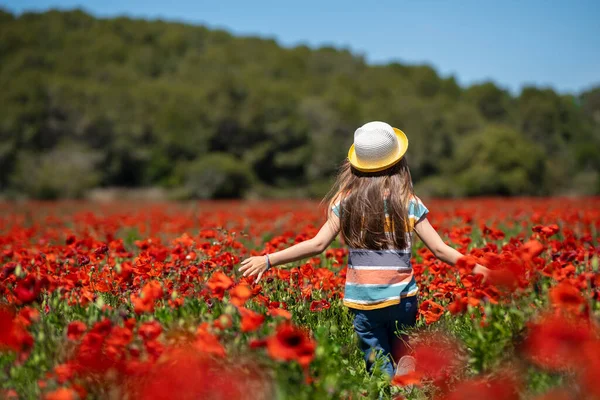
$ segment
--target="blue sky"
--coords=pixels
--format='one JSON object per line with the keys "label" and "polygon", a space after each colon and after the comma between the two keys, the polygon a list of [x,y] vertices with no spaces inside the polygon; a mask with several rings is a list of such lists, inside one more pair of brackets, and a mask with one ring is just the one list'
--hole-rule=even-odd
{"label": "blue sky", "polygon": [[302,1],[224,0],[203,1],[181,0],[166,1],[160,0],[0,0],[0,5],[13,12],[80,7],[97,16],[125,15],[145,18],[175,20],[221,28],[240,35],[256,35],[273,38],[283,45],[307,44],[311,46],[332,45],[345,48],[364,55],[369,63],[384,63],[392,60],[407,63],[428,63],[443,75],[454,75],[462,85],[490,79],[513,92],[525,85],[549,86],[562,92],[577,92],[600,84],[600,1],[594,0],[386,0],[368,2],[361,0]]}

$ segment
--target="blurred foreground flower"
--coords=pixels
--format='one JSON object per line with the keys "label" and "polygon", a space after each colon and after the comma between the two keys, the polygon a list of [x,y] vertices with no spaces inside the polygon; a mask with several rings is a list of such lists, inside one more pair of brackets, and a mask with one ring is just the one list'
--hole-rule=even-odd
{"label": "blurred foreground flower", "polygon": [[424,334],[414,339],[417,341],[413,346],[413,351],[412,355],[416,361],[416,370],[408,375],[395,377],[391,383],[397,386],[416,385],[420,385],[424,383],[431,383],[445,391],[450,381],[457,378],[462,368],[464,363],[461,357],[459,346],[452,338],[439,334]]}
{"label": "blurred foreground flower", "polygon": [[513,378],[508,376],[501,376],[492,378],[476,378],[463,381],[457,384],[453,390],[441,398],[444,400],[459,400],[474,399],[497,400],[520,400],[518,388],[519,388],[518,382]]}
{"label": "blurred foreground flower", "polygon": [[0,351],[13,351],[18,353],[25,358],[32,347],[34,343],[33,338],[25,328],[23,323],[19,321],[19,317],[14,315],[9,309],[0,306]]}
{"label": "blurred foreground flower", "polygon": [[526,358],[538,366],[547,370],[555,372],[569,372],[574,379],[574,387],[577,391],[577,399],[600,399],[600,353],[600,332],[593,322],[582,318],[574,318],[562,314],[546,316],[539,321],[529,325],[529,333],[522,347],[522,351]]}
{"label": "blurred foreground flower", "polygon": [[167,351],[161,357],[159,361],[144,373],[131,378],[128,383],[126,393],[130,399],[158,400],[167,399],[200,399],[223,400],[249,398],[261,400],[273,398],[271,385],[260,368],[250,362],[238,362],[234,364],[230,361],[222,359],[217,360],[193,349],[184,347]]}
{"label": "blurred foreground flower", "polygon": [[529,333],[523,345],[523,351],[527,358],[535,364],[543,368],[554,371],[561,371],[570,370],[577,367],[585,356],[584,351],[587,344],[594,339],[593,333],[589,322],[567,318],[560,316],[548,316],[535,323],[529,324]]}

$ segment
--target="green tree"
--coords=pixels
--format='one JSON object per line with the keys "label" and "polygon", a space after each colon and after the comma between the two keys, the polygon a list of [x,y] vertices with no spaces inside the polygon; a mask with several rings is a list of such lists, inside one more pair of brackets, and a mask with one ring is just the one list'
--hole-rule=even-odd
{"label": "green tree", "polygon": [[16,163],[15,171],[11,181],[13,189],[30,196],[43,199],[72,198],[80,198],[86,190],[95,187],[99,182],[99,175],[96,169],[97,164],[101,161],[102,156],[78,144],[62,144],[48,152],[43,153],[21,152]]}
{"label": "green tree", "polygon": [[186,190],[186,194],[191,197],[204,199],[217,198],[234,198],[243,196],[253,183],[254,176],[244,163],[229,154],[219,153],[214,153],[198,159],[190,163],[184,167],[184,186]]}
{"label": "green tree", "polygon": [[463,189],[463,195],[492,195],[496,194],[505,195],[546,194],[548,189],[545,180],[545,162],[543,149],[538,145],[524,138],[516,131],[510,127],[499,125],[492,125],[487,127],[482,131],[468,135],[461,140],[457,149],[456,156],[449,166],[449,171],[454,177],[454,183]]}
{"label": "green tree", "polygon": [[468,88],[465,92],[465,99],[476,106],[480,113],[488,120],[494,122],[508,122],[512,111],[511,98],[508,92],[499,88],[493,82],[486,82],[486,83],[474,85]]}
{"label": "green tree", "polygon": [[[255,192],[284,194],[324,194],[347,151],[356,128],[369,120],[383,120],[403,130],[411,141],[408,157],[414,179],[433,193],[449,195],[470,194],[600,193],[600,163],[596,148],[600,147],[599,88],[579,95],[559,95],[552,90],[531,87],[514,96],[490,82],[461,88],[452,77],[443,78],[429,65],[368,65],[363,57],[346,49],[297,47],[284,49],[273,40],[254,37],[236,37],[225,31],[177,23],[126,18],[98,19],[80,10],[16,14],[0,11],[0,192],[18,189],[32,196],[79,196],[84,189],[61,189],[61,183],[45,182],[43,190],[20,182],[24,170],[38,170],[45,161],[64,151],[65,144],[76,144],[102,161],[90,163],[92,183],[103,186],[142,186],[161,185],[175,191],[180,188],[194,196],[242,196],[248,187]],[[471,179],[454,180],[447,167],[462,164],[464,146],[474,141],[483,146],[483,134],[499,124],[512,132],[515,142],[543,149],[545,180],[555,184],[525,186],[515,184],[513,191],[499,176],[482,171],[486,185],[470,185]],[[202,189],[191,184],[194,166],[215,153],[220,170],[241,178],[242,189]],[[231,164],[243,165],[248,174],[238,174]],[[43,179],[59,179],[60,173],[47,173]],[[529,171],[522,180],[516,175],[514,182],[531,180]],[[87,180],[76,187],[89,187]]]}

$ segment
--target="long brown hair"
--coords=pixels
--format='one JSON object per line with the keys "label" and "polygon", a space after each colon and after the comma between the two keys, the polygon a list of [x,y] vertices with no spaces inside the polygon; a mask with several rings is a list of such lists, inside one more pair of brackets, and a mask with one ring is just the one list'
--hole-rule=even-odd
{"label": "long brown hair", "polygon": [[[367,173],[359,171],[352,166],[347,159],[342,164],[335,184],[326,198],[331,207],[334,203],[339,202],[341,229],[342,236],[349,247],[377,250],[388,249],[405,249],[408,244],[407,232],[408,228],[408,204],[413,193],[412,180],[405,156],[392,167],[379,172]],[[386,226],[384,204],[386,198],[391,234],[386,234]]]}

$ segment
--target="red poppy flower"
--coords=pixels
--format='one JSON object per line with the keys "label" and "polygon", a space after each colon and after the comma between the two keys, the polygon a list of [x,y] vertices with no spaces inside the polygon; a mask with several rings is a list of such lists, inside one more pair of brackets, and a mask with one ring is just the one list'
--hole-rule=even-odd
{"label": "red poppy flower", "polygon": [[522,260],[529,262],[533,260],[533,258],[537,257],[543,252],[544,248],[543,244],[535,240],[531,240],[521,246],[517,251],[517,253]]}
{"label": "red poppy flower", "polygon": [[82,339],[77,349],[74,359],[72,360],[73,364],[77,371],[78,375],[89,376],[87,375],[102,374],[106,372],[106,371],[115,366],[115,360],[110,357],[108,352],[105,351],[105,334],[102,334],[89,331]]}
{"label": "red poppy flower", "polygon": [[255,312],[251,310],[247,309],[243,307],[239,307],[239,311],[242,317],[241,322],[241,326],[242,332],[249,332],[257,330],[261,326],[265,319],[264,315]]}
{"label": "red poppy flower", "polygon": [[76,400],[78,397],[78,393],[73,390],[69,388],[60,388],[52,392],[48,393],[44,396],[44,400]]}
{"label": "red poppy flower", "polygon": [[314,268],[310,262],[303,264],[300,268],[300,273],[305,277],[310,279],[313,276],[314,272]]}
{"label": "red poppy flower", "polygon": [[72,364],[66,363],[68,364],[60,364],[54,367],[54,373],[58,382],[58,383],[63,384],[68,381],[72,379],[76,372]]}
{"label": "red poppy flower", "polygon": [[131,299],[134,307],[134,311],[136,314],[140,314],[146,312],[153,312],[154,310],[154,302],[152,299],[148,298],[144,298],[136,297],[132,295]]}
{"label": "red poppy flower", "polygon": [[151,322],[146,322],[141,325],[138,330],[138,334],[145,340],[153,340],[157,338],[162,332],[162,326],[156,321],[149,321]]}
{"label": "red poppy flower", "polygon": [[86,389],[82,386],[78,384],[73,383],[71,386],[72,390],[74,390],[77,394],[78,395],[78,399],[86,399],[87,397],[87,393]]}
{"label": "red poppy flower", "polygon": [[70,323],[69,324],[67,328],[67,336],[69,340],[79,340],[83,334],[87,329],[87,327],[84,322],[78,321],[74,321]]}
{"label": "red poppy flower", "polygon": [[324,299],[316,301],[313,301],[310,306],[310,311],[312,312],[316,312],[328,309],[330,308],[330,303],[326,300]]}
{"label": "red poppy flower", "polygon": [[248,285],[244,284],[240,284],[235,287],[229,291],[231,298],[231,303],[237,306],[243,306],[246,302],[252,295],[252,291]]}
{"label": "red poppy flower", "polygon": [[40,314],[38,310],[30,306],[26,306],[21,309],[16,317],[19,323],[25,328],[30,326],[34,322],[38,321],[40,317]]}
{"label": "red poppy flower", "polygon": [[557,224],[553,224],[547,226],[537,225],[532,228],[533,231],[538,233],[543,237],[547,238],[557,233],[560,229]]}
{"label": "red poppy flower", "polygon": [[460,257],[457,261],[455,265],[460,271],[462,275],[463,274],[472,271],[472,270],[478,262],[478,260],[474,257],[469,255],[465,255],[467,256]]}
{"label": "red poppy flower", "polygon": [[261,370],[254,365],[247,363],[232,363],[226,360],[220,360],[216,361],[205,354],[192,348],[183,347],[166,351],[161,357],[161,362],[152,365],[144,371],[131,377],[127,386],[127,398],[134,400],[205,399],[237,399],[250,397],[261,399],[272,398],[273,394],[269,392],[269,387]]}
{"label": "red poppy flower", "polygon": [[562,282],[550,289],[549,294],[551,302],[554,306],[566,310],[564,311],[580,312],[582,307],[586,304],[586,302],[579,289],[567,282]]}
{"label": "red poppy flower", "polygon": [[467,309],[469,302],[469,298],[460,296],[458,296],[454,301],[447,306],[448,312],[449,310],[451,314],[456,315],[454,314],[464,313]]}
{"label": "red poppy flower", "polygon": [[144,342],[144,347],[152,362],[156,362],[163,353],[165,349],[165,346],[160,342],[156,340],[148,340]]}
{"label": "red poppy flower", "polygon": [[5,308],[0,307],[0,351],[7,349],[19,352],[26,352],[33,347],[33,337],[25,329],[22,324],[18,323],[17,319],[12,312]]}
{"label": "red poppy flower", "polygon": [[0,349],[3,347],[13,347],[14,345],[13,331],[14,325],[14,316],[12,312],[5,308],[0,308]]}
{"label": "red poppy flower", "polygon": [[505,233],[503,231],[493,228],[487,226],[487,225],[483,224],[482,228],[481,228],[484,235],[485,236],[493,240],[500,240],[504,238],[505,237]]}
{"label": "red poppy flower", "polygon": [[19,396],[17,392],[14,390],[13,389],[5,390],[0,389],[0,398],[7,400],[19,400]]}
{"label": "red poppy flower", "polygon": [[305,286],[300,289],[302,298],[306,300],[310,299],[312,296],[312,292],[313,288],[312,285],[309,285]]}
{"label": "red poppy flower", "polygon": [[249,345],[250,349],[262,348],[267,346],[268,339],[252,339],[251,341],[250,339]]}
{"label": "red poppy flower", "polygon": [[457,344],[451,338],[436,334],[421,336],[413,348],[413,355],[416,360],[416,371],[424,378],[431,381],[437,385],[445,385],[446,380],[456,375],[457,371],[461,368],[461,362],[459,359],[459,350]]}
{"label": "red poppy flower", "polygon": [[97,256],[100,256],[106,253],[108,253],[109,249],[107,245],[105,244],[101,244],[99,247],[94,250],[94,254]]}
{"label": "red poppy flower", "polygon": [[37,300],[41,292],[42,286],[42,282],[32,275],[28,275],[28,276],[18,282],[14,290],[14,294],[20,302],[24,304],[28,304],[33,302]]}
{"label": "red poppy flower", "polygon": [[210,289],[213,295],[219,299],[222,299],[225,291],[233,286],[234,283],[233,280],[223,273],[221,272],[215,272],[211,277],[207,283],[208,288]]}
{"label": "red poppy flower", "polygon": [[268,312],[270,316],[277,317],[282,317],[288,320],[291,320],[292,314],[287,310],[280,308],[269,308]]}
{"label": "red poppy flower", "polygon": [[577,367],[585,345],[592,337],[592,332],[590,327],[586,322],[572,319],[568,319],[562,316],[549,316],[539,322],[530,324],[529,327],[529,333],[523,345],[524,354],[534,363],[544,368],[558,371],[571,369]]}
{"label": "red poppy flower", "polygon": [[600,353],[600,338],[597,331],[594,340],[584,343],[580,357],[581,361],[578,365],[578,383],[582,389],[581,393],[585,393],[590,399],[600,399],[600,385],[597,384],[600,382],[600,359],[598,356]]}
{"label": "red poppy flower", "polygon": [[113,325],[111,321],[107,318],[105,318],[100,321],[94,324],[91,329],[90,332],[95,333],[97,333],[104,336],[109,334],[112,329]]}
{"label": "red poppy flower", "polygon": [[201,325],[198,329],[196,334],[196,338],[194,342],[194,347],[198,350],[204,353],[212,354],[219,357],[224,357],[226,354],[225,349],[219,341],[217,337],[207,331],[205,326]]}
{"label": "red poppy flower", "polygon": [[518,386],[514,379],[506,377],[501,377],[494,379],[490,379],[476,378],[458,383],[453,391],[447,395],[443,397],[443,400],[485,399],[488,400],[519,400]]}
{"label": "red poppy flower", "polygon": [[411,385],[420,386],[423,375],[421,372],[414,371],[404,375],[398,375],[394,376],[391,382],[392,385],[401,387]]}
{"label": "red poppy flower", "polygon": [[267,349],[270,357],[276,360],[287,361],[296,360],[302,367],[307,367],[313,359],[316,346],[315,342],[309,338],[307,332],[288,323],[284,323],[277,328],[276,334],[269,338],[267,342]]}
{"label": "red poppy flower", "polygon": [[136,314],[140,314],[146,312],[153,312],[155,307],[155,301],[161,298],[163,294],[162,287],[159,282],[155,281],[150,281],[143,287],[138,298],[132,294],[131,299],[134,306],[134,310]]}
{"label": "red poppy flower", "polygon": [[425,300],[420,304],[419,308],[420,314],[424,316],[427,324],[430,324],[438,321],[444,312],[444,307],[436,303],[431,300]]}
{"label": "red poppy flower", "polygon": [[142,293],[143,297],[147,297],[156,300],[162,297],[163,295],[163,290],[160,282],[153,280],[144,285],[142,289]]}
{"label": "red poppy flower", "polygon": [[90,263],[90,259],[87,255],[83,254],[77,257],[77,263],[79,266],[83,266],[88,264]]}

